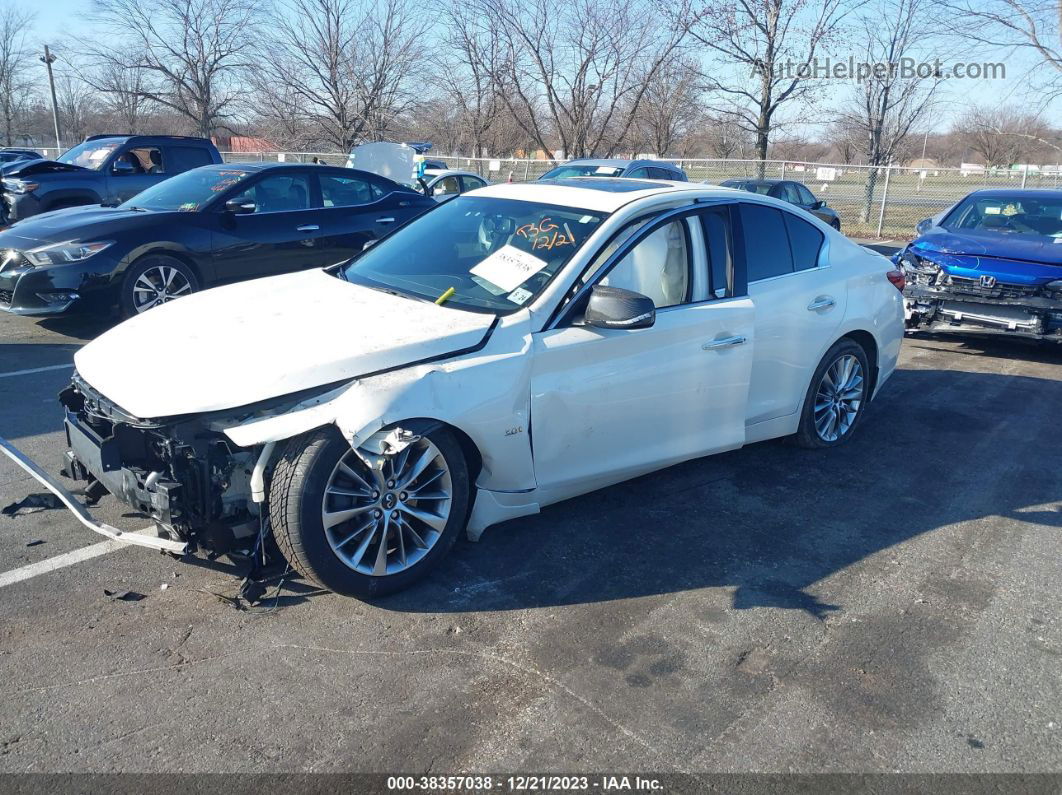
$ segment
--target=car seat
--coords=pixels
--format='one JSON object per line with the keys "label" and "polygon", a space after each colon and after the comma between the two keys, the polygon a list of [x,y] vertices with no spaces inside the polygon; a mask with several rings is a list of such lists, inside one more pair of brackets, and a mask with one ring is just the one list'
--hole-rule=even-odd
{"label": "car seat", "polygon": [[657,308],[672,306],[685,300],[688,290],[688,270],[683,229],[680,222],[673,222],[649,235],[618,263],[601,284],[631,290],[651,298]]}
{"label": "car seat", "polygon": [[149,150],[149,157],[152,164],[148,171],[149,174],[159,174],[164,173],[162,166],[162,158],[161,153],[158,149]]}

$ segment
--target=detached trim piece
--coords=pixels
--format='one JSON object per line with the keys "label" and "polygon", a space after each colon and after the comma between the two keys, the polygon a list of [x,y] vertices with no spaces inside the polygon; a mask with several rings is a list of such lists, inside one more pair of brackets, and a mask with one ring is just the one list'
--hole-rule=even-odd
{"label": "detached trim piece", "polygon": [[57,483],[36,464],[6,440],[0,437],[0,450],[61,500],[84,526],[100,534],[117,541],[181,555],[187,552],[187,543],[134,532],[125,532],[104,523],[97,522],[85,506],[80,503],[73,494]]}

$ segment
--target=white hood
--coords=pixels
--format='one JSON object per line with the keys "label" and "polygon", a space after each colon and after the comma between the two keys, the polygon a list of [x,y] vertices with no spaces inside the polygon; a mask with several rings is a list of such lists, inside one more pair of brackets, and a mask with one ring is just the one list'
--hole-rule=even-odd
{"label": "white hood", "polygon": [[473,347],[484,339],[494,316],[446,308],[354,285],[317,269],[211,289],[161,306],[118,325],[81,349],[75,356],[75,367],[87,383],[127,412],[140,418],[154,418],[231,408]]}

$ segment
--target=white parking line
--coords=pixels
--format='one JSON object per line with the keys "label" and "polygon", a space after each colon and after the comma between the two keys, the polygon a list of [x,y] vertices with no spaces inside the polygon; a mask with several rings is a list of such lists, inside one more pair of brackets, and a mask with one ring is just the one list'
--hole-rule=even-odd
{"label": "white parking line", "polygon": [[4,378],[28,375],[39,373],[63,369],[69,369],[74,367],[73,362],[68,364],[56,365],[9,372],[4,373],[0,373],[0,378]]}
{"label": "white parking line", "polygon": [[32,564],[0,574],[0,588],[69,566],[96,557],[101,556],[130,545],[117,541],[104,541]]}

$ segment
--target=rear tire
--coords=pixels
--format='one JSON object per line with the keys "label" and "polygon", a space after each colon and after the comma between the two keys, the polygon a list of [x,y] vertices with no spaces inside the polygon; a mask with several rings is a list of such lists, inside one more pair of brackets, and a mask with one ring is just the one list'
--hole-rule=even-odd
{"label": "rear tire", "polygon": [[470,495],[469,473],[462,449],[451,432],[433,423],[410,421],[399,426],[421,436],[402,452],[383,458],[383,469],[371,469],[334,427],[323,428],[295,438],[286,445],[275,468],[269,490],[270,519],[277,545],[285,559],[305,578],[338,594],[363,598],[381,596],[400,591],[426,575],[451,550],[467,520]]}
{"label": "rear tire", "polygon": [[805,397],[798,430],[792,440],[799,446],[810,449],[833,447],[844,443],[850,438],[863,415],[870,396],[870,372],[867,354],[861,345],[848,338],[843,338],[834,344],[823,357],[815,371]]}
{"label": "rear tire", "polygon": [[155,306],[198,291],[200,286],[194,272],[184,263],[173,257],[160,254],[148,254],[135,261],[127,271],[120,292],[119,305],[122,317],[127,318],[147,311]]}

